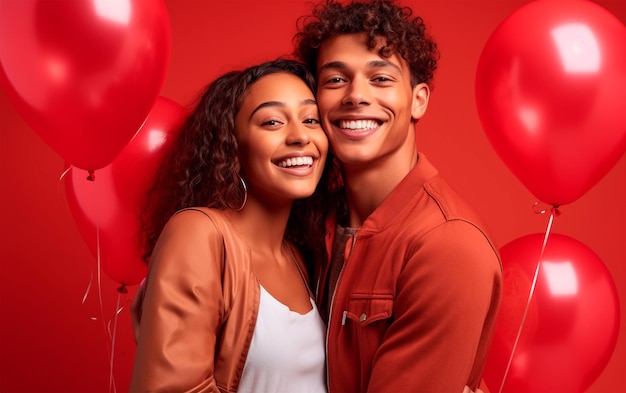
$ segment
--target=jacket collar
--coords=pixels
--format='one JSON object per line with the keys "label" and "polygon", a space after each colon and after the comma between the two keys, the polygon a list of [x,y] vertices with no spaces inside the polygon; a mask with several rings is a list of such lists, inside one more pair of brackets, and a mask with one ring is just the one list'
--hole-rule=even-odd
{"label": "jacket collar", "polygon": [[384,200],[381,204],[363,223],[359,231],[362,235],[368,232],[379,232],[392,223],[408,205],[412,205],[411,201],[421,196],[424,191],[424,185],[429,181],[439,175],[438,171],[428,160],[424,154],[418,152],[418,159],[415,166],[402,180]]}

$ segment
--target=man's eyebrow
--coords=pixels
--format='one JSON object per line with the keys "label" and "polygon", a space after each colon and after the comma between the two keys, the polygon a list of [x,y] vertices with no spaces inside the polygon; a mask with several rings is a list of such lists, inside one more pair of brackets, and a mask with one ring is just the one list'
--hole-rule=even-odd
{"label": "man's eyebrow", "polygon": [[[390,67],[394,69],[398,72],[402,72],[401,71],[400,67],[393,63],[385,60],[374,60],[367,63],[367,66],[373,68],[381,68]],[[332,69],[343,70],[348,68],[347,64],[343,62],[339,61],[333,61],[335,62],[330,62],[323,65],[319,68],[318,73],[328,69]]]}
{"label": "man's eyebrow", "polygon": [[380,68],[389,67],[393,68],[398,72],[402,72],[400,67],[393,63],[385,60],[376,60],[368,63],[368,66],[374,68]]}
{"label": "man's eyebrow", "polygon": [[[266,101],[268,102],[264,102],[259,105],[251,112],[250,117],[251,117],[257,112],[263,108],[270,107],[286,107],[285,103],[281,101]],[[313,105],[317,106],[317,101],[313,99],[305,99],[301,101],[300,105]]]}
{"label": "man's eyebrow", "polygon": [[318,73],[328,69],[343,69],[347,68],[346,64],[343,62],[337,61],[333,61],[335,62],[330,62],[323,65],[318,69]]}

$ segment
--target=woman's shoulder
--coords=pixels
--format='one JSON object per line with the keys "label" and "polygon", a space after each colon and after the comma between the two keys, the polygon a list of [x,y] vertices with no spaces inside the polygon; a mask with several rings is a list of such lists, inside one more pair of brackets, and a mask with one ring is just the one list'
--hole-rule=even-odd
{"label": "woman's shoulder", "polygon": [[172,218],[180,216],[188,217],[188,219],[202,219],[202,215],[212,220],[216,219],[223,220],[223,211],[217,209],[200,206],[195,206],[181,209],[175,212],[172,216]]}
{"label": "woman's shoulder", "polygon": [[176,212],[171,216],[166,225],[166,229],[177,231],[187,232],[192,231],[198,233],[223,233],[225,229],[225,219],[223,211],[205,207],[189,207]]}

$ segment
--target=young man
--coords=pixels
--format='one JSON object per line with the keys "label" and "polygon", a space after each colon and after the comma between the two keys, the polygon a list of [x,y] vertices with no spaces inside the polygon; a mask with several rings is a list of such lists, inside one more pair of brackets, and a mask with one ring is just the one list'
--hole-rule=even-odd
{"label": "young man", "polygon": [[326,247],[329,260],[321,266],[317,275],[316,298],[328,325],[327,346],[328,383],[330,392],[461,392],[466,384],[474,390],[479,386],[493,332],[502,284],[501,267],[497,250],[487,236],[478,217],[438,174],[436,170],[416,147],[415,126],[427,109],[431,82],[438,58],[437,46],[426,34],[422,18],[411,16],[411,10],[385,0],[342,4],[330,1],[314,8],[311,16],[301,20],[296,38],[296,54],[311,68],[318,80],[317,97],[321,118],[334,154],[340,162],[347,208],[344,214],[338,213],[327,226]]}

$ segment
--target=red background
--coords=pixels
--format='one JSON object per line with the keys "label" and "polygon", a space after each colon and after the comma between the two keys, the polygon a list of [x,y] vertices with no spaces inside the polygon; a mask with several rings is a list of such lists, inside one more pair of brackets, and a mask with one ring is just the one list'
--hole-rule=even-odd
{"label": "red background", "polygon": [[[0,90],[0,392],[110,392],[109,343],[103,321],[112,320],[118,298],[117,285],[104,274],[98,279],[97,266],[71,217],[60,178],[65,163],[25,124]],[[499,247],[525,234],[545,232],[548,216],[533,213],[532,205],[537,201],[500,161],[482,131],[474,104],[474,75],[483,45],[499,23],[528,1],[457,0],[416,2],[415,11],[424,17],[439,43],[442,55],[429,110],[418,128],[418,147],[483,216]],[[308,11],[306,0],[273,0],[265,4],[251,0],[208,1],[166,0],[172,27],[172,57],[161,95],[187,106],[201,87],[219,74],[232,68],[271,58],[290,51],[296,17]],[[552,231],[573,237],[594,250],[607,266],[617,286],[621,302],[621,327],[617,345],[609,364],[588,393],[626,392],[623,374],[626,356],[626,156],[618,163],[597,185],[575,202],[562,207],[562,215],[556,218]],[[126,391],[135,354],[127,305],[119,315],[115,346],[113,375],[117,391]],[[626,0],[598,0],[597,2],[626,23]],[[136,289],[133,285],[128,295],[121,298],[122,304],[131,299]],[[98,288],[101,293],[103,312],[99,311]]]}

